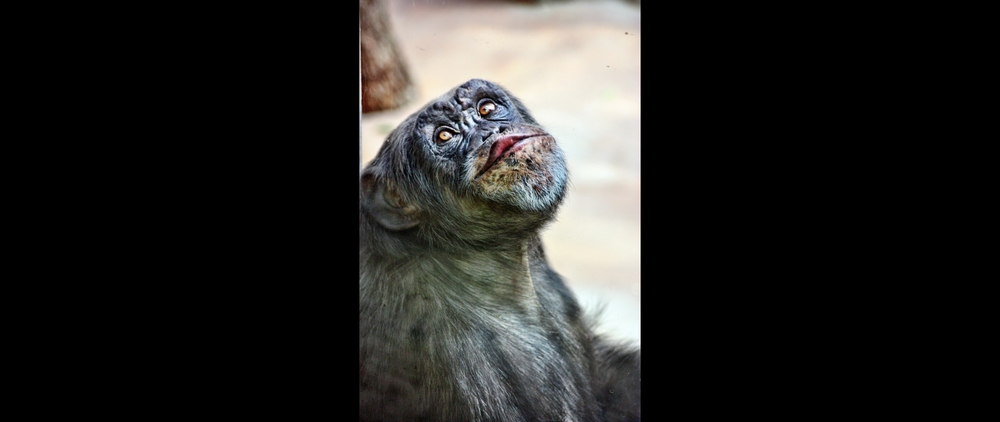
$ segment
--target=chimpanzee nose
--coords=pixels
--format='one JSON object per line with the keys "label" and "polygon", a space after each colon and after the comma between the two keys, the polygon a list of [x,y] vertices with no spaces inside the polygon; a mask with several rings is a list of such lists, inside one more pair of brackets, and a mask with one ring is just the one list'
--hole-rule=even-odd
{"label": "chimpanzee nose", "polygon": [[480,147],[484,141],[495,134],[503,133],[511,127],[508,124],[495,122],[486,121],[479,124],[470,140],[469,149],[471,151]]}
{"label": "chimpanzee nose", "polygon": [[494,134],[498,133],[502,133],[506,131],[509,127],[509,125],[503,123],[489,122],[483,122],[480,126],[479,130],[483,139],[485,139]]}

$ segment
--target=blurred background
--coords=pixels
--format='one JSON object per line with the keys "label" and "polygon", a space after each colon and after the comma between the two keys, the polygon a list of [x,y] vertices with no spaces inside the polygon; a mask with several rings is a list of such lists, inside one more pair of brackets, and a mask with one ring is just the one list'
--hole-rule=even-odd
{"label": "blurred background", "polygon": [[598,331],[618,339],[640,342],[640,8],[639,1],[617,0],[492,0],[382,0],[398,61],[410,82],[410,89],[400,96],[402,105],[380,111],[366,111],[361,118],[361,161],[367,166],[388,134],[405,118],[450,89],[474,77],[489,80],[506,88],[525,104],[535,118],[554,136],[566,155],[571,184],[557,219],[541,234],[551,266],[561,274],[588,311],[603,307]]}

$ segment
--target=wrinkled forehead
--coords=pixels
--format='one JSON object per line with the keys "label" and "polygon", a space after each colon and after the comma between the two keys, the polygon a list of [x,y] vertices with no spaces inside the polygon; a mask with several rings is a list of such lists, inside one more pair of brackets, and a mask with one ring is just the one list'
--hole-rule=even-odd
{"label": "wrinkled forehead", "polygon": [[480,101],[486,98],[502,102],[507,102],[507,96],[503,89],[496,85],[487,81],[474,79],[456,87],[432,101],[413,116],[416,129],[428,136],[439,125],[449,123],[460,125],[470,124],[472,117],[477,115],[477,108]]}
{"label": "wrinkled forehead", "polygon": [[478,101],[483,98],[488,97],[499,100],[497,97],[506,97],[505,93],[502,88],[488,81],[477,79],[473,79],[455,88],[447,94],[451,99],[464,108],[476,107]]}
{"label": "wrinkled forehead", "polygon": [[420,114],[431,113],[435,112],[457,114],[477,107],[479,101],[485,98],[504,101],[507,96],[503,89],[496,85],[490,82],[478,79],[474,79],[456,87],[432,101],[425,108]]}

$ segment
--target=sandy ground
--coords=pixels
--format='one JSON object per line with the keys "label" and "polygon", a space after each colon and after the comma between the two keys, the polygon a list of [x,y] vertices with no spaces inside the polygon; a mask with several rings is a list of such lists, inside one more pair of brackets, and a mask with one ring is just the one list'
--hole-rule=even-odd
{"label": "sandy ground", "polygon": [[638,4],[617,0],[546,1],[536,5],[504,1],[409,0],[389,0],[394,34],[418,89],[418,99],[397,110],[362,115],[362,163],[370,161],[389,132],[403,119],[433,99],[469,79],[480,78],[500,84],[522,100],[536,119],[553,134],[566,154],[571,180],[570,190],[557,219],[542,235],[551,264],[566,280],[584,306],[594,310],[600,302],[607,306],[601,318],[602,331],[613,337],[640,342],[640,330],[640,8]]}

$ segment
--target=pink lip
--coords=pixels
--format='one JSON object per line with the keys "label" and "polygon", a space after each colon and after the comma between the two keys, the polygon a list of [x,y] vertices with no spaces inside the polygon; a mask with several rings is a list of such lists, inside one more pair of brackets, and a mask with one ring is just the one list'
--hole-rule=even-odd
{"label": "pink lip", "polygon": [[492,144],[487,161],[479,173],[480,175],[494,165],[497,160],[503,156],[511,154],[521,149],[531,141],[531,138],[542,136],[538,134],[513,134],[500,137]]}

